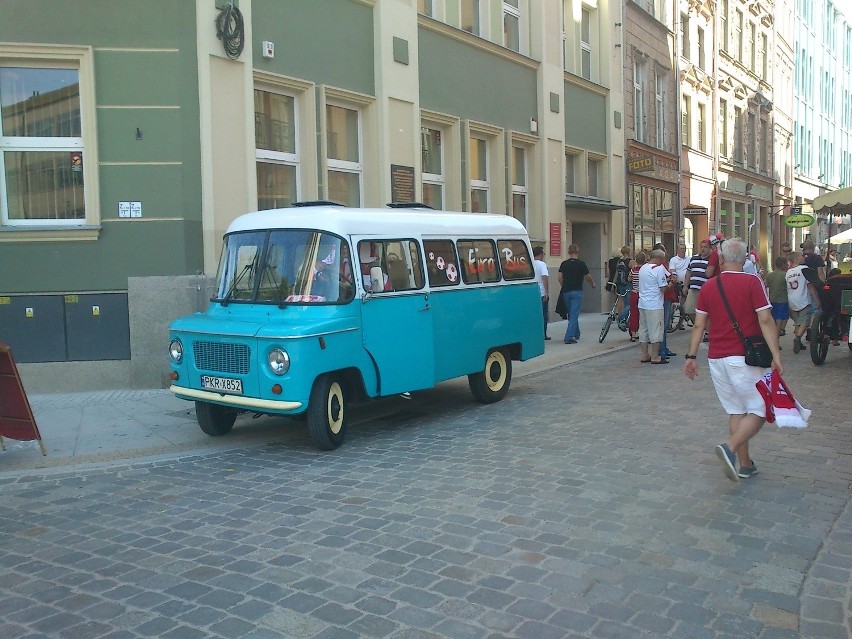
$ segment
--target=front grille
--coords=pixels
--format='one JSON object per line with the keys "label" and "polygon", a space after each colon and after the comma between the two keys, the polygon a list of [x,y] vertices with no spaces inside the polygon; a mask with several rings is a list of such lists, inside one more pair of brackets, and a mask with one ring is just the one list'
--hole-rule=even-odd
{"label": "front grille", "polygon": [[193,351],[196,367],[201,370],[233,374],[248,374],[250,367],[250,347],[240,344],[205,342],[193,342]]}

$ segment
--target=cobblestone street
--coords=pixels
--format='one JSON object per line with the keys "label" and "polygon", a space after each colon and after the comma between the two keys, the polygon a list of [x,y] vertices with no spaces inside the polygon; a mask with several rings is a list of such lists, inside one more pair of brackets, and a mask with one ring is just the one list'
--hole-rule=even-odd
{"label": "cobblestone street", "polygon": [[[794,357],[784,341],[785,378],[800,400],[815,412],[807,431],[780,430],[768,424],[751,444],[760,475],[736,484],[726,480],[712,447],[725,439],[728,423],[714,394],[703,355],[698,380],[690,382],[682,374],[682,355],[666,366],[640,365],[637,347],[515,378],[506,400],[486,407],[473,403],[464,380],[360,409],[344,447],[327,454],[314,449],[301,421],[241,418],[232,435],[236,448],[108,466],[4,473],[0,514],[0,636],[24,638],[222,637],[343,639],[359,637],[480,639],[504,637],[565,639],[571,637],[785,639],[850,637],[852,421],[848,394],[852,357],[845,346],[833,348],[824,367],[814,367],[805,353]],[[681,333],[669,346],[683,354],[687,336]],[[265,432],[265,440],[240,437],[253,429]]]}

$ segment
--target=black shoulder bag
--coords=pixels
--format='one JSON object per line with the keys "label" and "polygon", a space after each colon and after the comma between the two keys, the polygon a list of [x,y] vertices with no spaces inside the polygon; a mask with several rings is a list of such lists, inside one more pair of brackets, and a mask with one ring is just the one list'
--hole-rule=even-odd
{"label": "black shoulder bag", "polygon": [[734,329],[745,347],[745,363],[748,365],[763,368],[770,368],[773,358],[772,354],[767,343],[762,335],[747,337],[744,336],[734,315],[725,294],[721,280],[721,273],[716,278],[718,282],[718,286],[720,295],[730,317]]}

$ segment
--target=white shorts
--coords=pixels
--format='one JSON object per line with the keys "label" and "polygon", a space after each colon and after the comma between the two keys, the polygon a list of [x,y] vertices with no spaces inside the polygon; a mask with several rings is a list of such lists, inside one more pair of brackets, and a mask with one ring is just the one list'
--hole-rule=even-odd
{"label": "white shorts", "polygon": [[653,310],[639,309],[639,343],[661,343],[664,335],[663,331],[664,309],[655,309]]}
{"label": "white shorts", "polygon": [[711,377],[719,400],[728,415],[737,415],[752,414],[762,417],[766,416],[765,401],[754,384],[765,374],[766,369],[746,365],[744,356],[730,356],[726,357],[708,360]]}

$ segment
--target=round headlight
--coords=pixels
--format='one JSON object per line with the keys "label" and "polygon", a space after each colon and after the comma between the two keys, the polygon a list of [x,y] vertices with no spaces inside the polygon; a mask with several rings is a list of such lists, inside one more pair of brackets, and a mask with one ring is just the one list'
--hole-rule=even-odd
{"label": "round headlight", "polygon": [[289,370],[290,364],[290,359],[288,354],[284,351],[278,348],[274,348],[269,352],[267,360],[270,370],[277,375],[283,375]]}
{"label": "round headlight", "polygon": [[172,362],[176,364],[181,364],[183,357],[183,347],[181,341],[176,339],[171,341],[169,347],[169,355]]}

